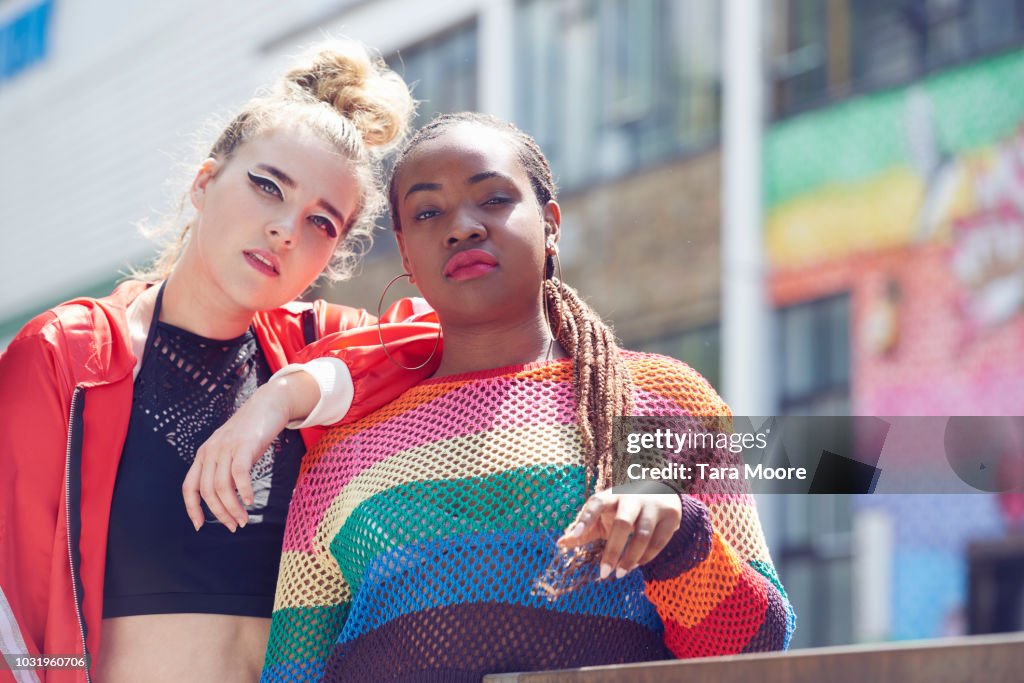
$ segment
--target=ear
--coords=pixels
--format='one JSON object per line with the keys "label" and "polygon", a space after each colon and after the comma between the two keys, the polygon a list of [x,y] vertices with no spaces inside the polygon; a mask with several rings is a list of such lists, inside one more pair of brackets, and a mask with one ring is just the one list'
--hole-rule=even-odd
{"label": "ear", "polygon": [[394,235],[400,252],[403,269],[410,274],[410,284],[415,284],[415,277],[412,270],[410,262],[408,258],[402,234],[400,231],[394,231]]}
{"label": "ear", "polygon": [[211,157],[203,161],[197,170],[196,175],[192,183],[190,190],[190,198],[193,205],[196,210],[202,210],[205,200],[206,192],[208,184],[216,175],[221,165],[219,161]]}
{"label": "ear", "polygon": [[547,254],[553,253],[557,250],[556,246],[560,238],[560,230],[561,214],[559,205],[553,200],[549,200],[542,209],[542,215],[545,227],[545,245]]}

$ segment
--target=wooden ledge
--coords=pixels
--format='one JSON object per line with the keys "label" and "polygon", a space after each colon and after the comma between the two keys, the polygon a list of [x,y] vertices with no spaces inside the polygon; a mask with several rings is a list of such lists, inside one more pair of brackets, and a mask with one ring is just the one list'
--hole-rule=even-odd
{"label": "wooden ledge", "polygon": [[1004,634],[797,650],[783,653],[752,654],[690,660],[655,662],[543,672],[495,674],[483,677],[485,683],[666,683],[670,681],[713,683],[785,682],[790,683],[960,683],[976,681],[982,683],[1018,683],[1024,680],[1024,633]]}

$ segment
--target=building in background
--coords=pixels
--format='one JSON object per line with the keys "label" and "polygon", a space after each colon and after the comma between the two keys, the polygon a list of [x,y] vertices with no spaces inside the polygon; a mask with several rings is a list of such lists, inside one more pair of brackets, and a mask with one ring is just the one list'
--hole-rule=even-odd
{"label": "building in background", "polygon": [[[770,27],[774,116],[765,133],[765,241],[771,272],[767,286],[776,311],[780,360],[778,390],[780,411],[888,416],[941,415],[1021,415],[1024,400],[1024,4],[1016,0],[919,0],[912,2],[861,0],[774,0]],[[968,632],[970,544],[1008,533],[1008,518],[998,496],[980,494],[955,496],[867,496],[846,500],[811,496],[784,502],[796,509],[781,528],[785,540],[775,546],[788,588],[808,598],[796,642],[807,642],[808,633],[827,633],[826,641],[923,638]],[[1016,596],[1017,628],[1021,628],[1020,580],[1005,595]],[[853,577],[855,591],[843,592]],[[1024,432],[1017,450],[1024,454]]]}
{"label": "building in background", "polygon": [[[192,0],[146,7],[123,0],[0,2],[0,170],[0,227],[7,238],[0,262],[0,344],[31,315],[67,297],[109,291],[120,270],[153,254],[133,224],[176,202],[191,179],[186,167],[204,155],[191,138],[213,111],[230,111],[281,71],[288,57],[326,32],[353,36],[379,49],[422,99],[419,123],[438,112],[477,109],[512,120],[536,137],[553,164],[563,206],[562,259],[565,276],[614,326],[626,345],[682,358],[719,385],[721,270],[720,224],[721,10],[719,0],[375,0],[209,3]],[[1024,0],[767,0],[765,63],[773,100],[764,140],[766,243],[776,330],[764,334],[778,361],[774,389],[778,412],[882,415],[1019,413],[1024,385],[1024,259],[1024,50]],[[929,636],[965,631],[967,542],[1005,533],[996,499],[982,495],[952,499],[871,500],[837,496],[775,497],[759,502],[772,551],[800,617],[794,647]],[[357,279],[317,293],[372,310],[385,284],[401,269],[392,238],[382,230]]]}

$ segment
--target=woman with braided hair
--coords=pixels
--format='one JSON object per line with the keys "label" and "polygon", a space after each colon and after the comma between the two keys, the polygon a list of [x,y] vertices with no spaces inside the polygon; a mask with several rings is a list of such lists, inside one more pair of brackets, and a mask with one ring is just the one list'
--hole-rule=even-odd
{"label": "woman with braided hair", "polygon": [[[441,361],[434,375],[366,417],[329,430],[303,463],[288,517],[264,681],[478,681],[487,673],[548,669],[786,648],[794,626],[793,612],[773,570],[750,494],[625,493],[615,487],[622,464],[613,451],[613,419],[623,415],[727,416],[728,409],[707,382],[685,364],[664,357],[621,350],[608,327],[559,276],[557,254],[561,217],[549,166],[533,139],[509,124],[478,114],[443,115],[419,131],[400,153],[389,184],[391,213],[404,267],[440,319],[445,341]],[[382,344],[396,338],[386,325],[380,327]]]}

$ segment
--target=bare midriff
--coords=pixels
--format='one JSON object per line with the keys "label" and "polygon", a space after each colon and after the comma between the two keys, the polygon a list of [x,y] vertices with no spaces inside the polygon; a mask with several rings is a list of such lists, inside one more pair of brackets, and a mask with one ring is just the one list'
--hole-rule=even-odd
{"label": "bare midriff", "polygon": [[188,681],[196,683],[251,683],[259,679],[269,634],[270,618],[191,613],[130,616],[104,619],[100,653],[96,663],[97,683],[155,683]]}

